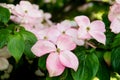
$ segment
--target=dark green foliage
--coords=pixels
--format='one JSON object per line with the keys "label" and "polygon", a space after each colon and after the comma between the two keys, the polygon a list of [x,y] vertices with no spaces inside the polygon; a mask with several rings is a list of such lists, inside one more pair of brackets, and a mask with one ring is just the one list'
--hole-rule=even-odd
{"label": "dark green foliage", "polygon": [[0,6],[0,21],[4,23],[7,23],[8,22],[10,18],[10,14],[9,10],[5,8]]}
{"label": "dark green foliage", "polygon": [[99,67],[99,62],[97,57],[94,53],[86,54],[87,53],[83,54],[79,53],[81,55],[78,56],[79,60],[80,61],[78,70],[76,72],[72,70],[72,75],[74,79],[75,80],[79,80],[77,79],[82,80],[90,80],[95,77]]}
{"label": "dark green foliage", "polygon": [[35,57],[31,51],[31,47],[34,45],[37,40],[37,39],[34,34],[28,31],[22,30],[20,30],[20,34],[21,34],[24,40],[25,45],[26,45],[24,50],[24,54],[30,59],[34,58]]}
{"label": "dark green foliage", "polygon": [[113,68],[116,72],[120,73],[120,67],[119,69],[120,65],[120,47],[116,47],[118,48],[113,49],[111,56],[111,63]]}

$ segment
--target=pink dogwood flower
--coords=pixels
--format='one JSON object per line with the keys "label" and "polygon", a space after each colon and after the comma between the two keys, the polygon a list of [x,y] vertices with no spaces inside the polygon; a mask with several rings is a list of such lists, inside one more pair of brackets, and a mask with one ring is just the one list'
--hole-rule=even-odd
{"label": "pink dogwood flower", "polygon": [[43,11],[41,10],[39,10],[38,5],[32,4],[28,1],[20,1],[20,4],[18,4],[11,9],[11,13],[12,13],[11,17],[10,17],[12,21],[13,21],[20,24],[21,25],[25,27],[25,29],[30,31],[31,27],[32,29],[33,27],[37,22],[38,21],[42,18],[43,18]]}
{"label": "pink dogwood flower", "polygon": [[120,12],[119,7],[120,9],[120,4],[117,3],[113,4],[111,7],[110,5],[110,10],[108,15],[108,19],[112,22],[114,19],[119,18],[120,18]]}
{"label": "pink dogwood flower", "polygon": [[36,35],[39,41],[41,39],[44,40],[48,40],[54,43],[56,43],[58,36],[60,36],[61,35],[57,28],[53,26],[51,27],[42,29],[38,31],[35,31],[32,33],[36,34]]}
{"label": "pink dogwood flower", "polygon": [[98,42],[105,44],[106,38],[104,33],[105,31],[105,26],[103,22],[99,20],[94,21],[90,23],[90,21],[88,17],[86,16],[79,16],[75,17],[75,20],[79,27],[78,32],[78,37],[81,39],[85,39],[83,40],[87,39],[88,40],[92,38],[96,39]]}
{"label": "pink dogwood flower", "polygon": [[60,23],[56,25],[58,26],[56,26],[58,30],[61,34],[65,34],[70,36],[74,42],[78,45],[83,45],[84,44],[84,40],[80,39],[78,39],[77,34],[77,30],[75,26],[76,26],[75,22],[69,21],[70,20],[65,20]]}
{"label": "pink dogwood flower", "polygon": [[57,24],[56,26],[59,31],[63,34],[65,34],[66,31],[72,27],[72,26],[69,20],[66,20],[62,21],[62,22]]}
{"label": "pink dogwood flower", "polygon": [[119,7],[120,9],[120,4],[116,3],[114,4],[110,7],[110,11],[109,12],[108,17],[111,22],[110,27],[111,31],[115,33],[116,34],[120,33],[120,11]]}
{"label": "pink dogwood flower", "polygon": [[46,65],[47,69],[49,73],[50,77],[57,76],[61,75],[63,72],[65,68],[66,67],[74,69],[76,71],[78,67],[79,63],[77,58],[75,54],[72,52],[70,51],[74,49],[75,49],[76,45],[71,39],[72,38],[67,35],[61,35],[60,37],[59,35],[56,45],[51,42],[47,40],[41,40],[37,41],[35,45],[33,46],[31,50],[32,50],[32,51],[36,56],[40,57],[46,54],[50,53],[47,58]]}

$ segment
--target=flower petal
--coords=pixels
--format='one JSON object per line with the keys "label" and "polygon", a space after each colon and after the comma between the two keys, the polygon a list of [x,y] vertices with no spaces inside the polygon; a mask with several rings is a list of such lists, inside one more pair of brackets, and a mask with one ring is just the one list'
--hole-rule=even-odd
{"label": "flower petal", "polygon": [[36,42],[34,46],[33,44],[33,48],[32,46],[31,50],[35,55],[39,57],[48,53],[56,50],[56,48],[54,44],[49,41],[45,40],[40,40]]}
{"label": "flower petal", "polygon": [[6,59],[11,57],[11,55],[9,51],[8,50],[7,46],[4,46],[4,47],[0,49],[0,57],[2,57],[6,58]]}
{"label": "flower petal", "polygon": [[106,30],[105,29],[105,25],[102,21],[98,20],[94,21],[90,24],[90,31],[94,31],[105,32]]}
{"label": "flower petal", "polygon": [[38,39],[45,39],[43,38],[47,37],[47,33],[49,30],[49,28],[46,28],[42,29],[38,31],[37,30],[38,35]]}
{"label": "flower petal", "polygon": [[70,68],[74,69],[76,71],[78,68],[79,63],[77,58],[75,54],[74,56],[74,53],[71,52],[66,50],[67,51],[64,51],[60,52],[60,53],[59,57],[60,55],[60,60],[63,65]]}
{"label": "flower petal", "polygon": [[64,32],[72,26],[70,22],[71,21],[65,20],[60,23],[58,23],[56,27],[57,27],[57,28],[60,32]]}
{"label": "flower petal", "polygon": [[66,33],[67,35],[71,36],[74,42],[78,45],[84,45],[84,40],[80,39],[78,39],[77,29],[71,28],[67,30]]}
{"label": "flower petal", "polygon": [[76,45],[73,41],[71,37],[67,35],[62,35],[58,37],[57,43],[57,47],[61,50],[71,50],[75,49]]}
{"label": "flower petal", "polygon": [[94,32],[90,32],[91,36],[99,42],[104,44],[105,46],[106,38],[106,37],[104,33],[95,31]]}
{"label": "flower petal", "polygon": [[72,38],[76,38],[77,36],[77,29],[72,28],[68,28],[70,29],[66,30],[66,33],[64,34],[66,34],[72,37]]}
{"label": "flower petal", "polygon": [[81,39],[85,40],[86,38],[87,40],[91,39],[91,36],[84,27],[80,27],[78,30],[78,38]]}
{"label": "flower petal", "polygon": [[85,41],[82,39],[75,38],[74,41],[77,45],[81,46],[84,45]]}
{"label": "flower petal", "polygon": [[49,30],[47,34],[48,40],[49,40],[56,44],[57,39],[60,34],[61,34],[59,30],[58,32],[58,29],[56,27],[53,27],[49,28]]}
{"label": "flower petal", "polygon": [[120,4],[116,3],[110,7],[110,12],[109,10],[108,18],[111,22],[116,18],[120,18],[119,14],[120,16],[120,9],[119,11],[120,5]]}
{"label": "flower petal", "polygon": [[111,31],[117,34],[118,33],[120,32],[120,20],[116,18],[116,19],[113,20],[110,26]]}
{"label": "flower petal", "polygon": [[120,0],[116,0],[116,3],[120,4]]}
{"label": "flower petal", "polygon": [[66,67],[62,65],[59,59],[58,53],[50,53],[47,59],[46,64],[47,69],[49,73],[49,76],[51,77],[55,76],[58,76],[62,74],[65,68]]}
{"label": "flower petal", "polygon": [[0,57],[0,71],[2,71],[8,68],[9,64],[8,60],[6,58]]}
{"label": "flower petal", "polygon": [[90,21],[88,17],[86,16],[78,16],[74,18],[76,22],[79,26],[80,27],[88,27],[90,25]]}

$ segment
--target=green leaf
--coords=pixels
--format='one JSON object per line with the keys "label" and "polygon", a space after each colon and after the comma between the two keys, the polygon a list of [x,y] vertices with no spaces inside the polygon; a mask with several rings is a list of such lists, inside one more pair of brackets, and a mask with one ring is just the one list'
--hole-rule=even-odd
{"label": "green leaf", "polygon": [[74,80],[71,74],[71,72],[68,72],[67,75],[66,79],[60,79],[63,80]]}
{"label": "green leaf", "polygon": [[[96,51],[95,51],[97,58],[98,56],[99,62],[99,69],[96,76],[100,79],[98,80],[110,80],[110,71],[107,64],[106,64],[104,60],[106,57],[106,55],[110,52],[106,52],[103,50],[98,50]],[[105,57],[104,58],[104,56],[105,56]],[[108,60],[108,57],[107,58]]]}
{"label": "green leaf", "polygon": [[59,78],[61,79],[59,80],[73,80],[71,73],[71,70],[66,68],[62,74]]}
{"label": "green leaf", "polygon": [[105,60],[102,60],[99,65],[99,69],[97,73],[97,78],[98,76],[99,80],[110,80],[110,72],[108,67],[104,61]]}
{"label": "green leaf", "polygon": [[7,28],[9,30],[14,31],[16,26],[18,26],[16,24],[12,23],[13,24],[9,24]]}
{"label": "green leaf", "polygon": [[8,49],[12,56],[15,58],[16,62],[18,62],[22,56],[25,48],[24,40],[22,36],[19,34],[14,34],[16,35],[12,35],[11,34],[10,39],[8,42],[8,46],[7,44],[8,48]]}
{"label": "green leaf", "polygon": [[120,34],[118,34],[113,41],[112,46],[112,47],[116,47],[120,46]]}
{"label": "green leaf", "polygon": [[106,33],[106,46],[105,44],[106,49],[109,49],[113,47],[112,44],[114,41],[115,34],[110,31],[109,31],[107,32]]}
{"label": "green leaf", "polygon": [[46,70],[46,63],[47,55],[43,55],[45,56],[40,57],[38,61],[38,64],[39,68],[43,69],[41,70]]}
{"label": "green leaf", "polygon": [[58,77],[46,77],[46,80],[60,80],[60,78]]}
{"label": "green leaf", "polygon": [[32,33],[28,31],[24,30],[20,30],[20,33],[23,37],[25,41],[28,40],[26,41],[30,41],[31,44],[34,44],[37,40],[36,36]]}
{"label": "green leaf", "polygon": [[98,58],[99,56],[99,61],[100,65],[99,63],[99,69],[96,76],[101,80],[110,80],[110,71],[107,64],[106,64],[104,60],[106,57],[104,59],[104,55],[105,57],[109,52],[107,52],[104,54],[104,51],[98,51],[96,52],[97,56]]}
{"label": "green leaf", "polygon": [[111,52],[105,52],[103,57],[104,57],[105,62],[108,64],[109,67],[111,64]]}
{"label": "green leaf", "polygon": [[6,8],[0,6],[0,21],[4,23],[7,23],[9,21],[10,17],[10,11]]}
{"label": "green leaf", "polygon": [[75,80],[92,80],[93,76],[94,78],[98,70],[99,66],[99,62],[97,56],[93,53],[89,53],[91,54],[81,54],[78,56],[79,60],[80,61],[78,70],[76,72],[72,70],[72,75],[74,79]]}
{"label": "green leaf", "polygon": [[31,45],[29,41],[25,41],[25,45],[26,45],[24,50],[24,54],[30,59],[36,58],[35,57],[35,56],[32,52],[31,50],[32,44]]}
{"label": "green leaf", "polygon": [[24,50],[24,54],[30,59],[34,58],[35,56],[31,51],[31,47],[34,45],[37,40],[37,39],[34,34],[28,31],[22,30],[21,29],[20,33],[23,37],[25,42],[25,46],[26,45]]}
{"label": "green leaf", "polygon": [[116,72],[120,73],[120,47],[118,47],[114,49],[111,54],[111,63],[113,68]]}
{"label": "green leaf", "polygon": [[0,32],[0,48],[1,48],[7,44],[8,38],[10,31],[6,29],[1,29]]}
{"label": "green leaf", "polygon": [[65,69],[63,73],[59,76],[53,77],[49,77],[47,76],[46,80],[73,80],[73,78],[72,78],[70,73],[68,71],[70,70],[66,69]]}

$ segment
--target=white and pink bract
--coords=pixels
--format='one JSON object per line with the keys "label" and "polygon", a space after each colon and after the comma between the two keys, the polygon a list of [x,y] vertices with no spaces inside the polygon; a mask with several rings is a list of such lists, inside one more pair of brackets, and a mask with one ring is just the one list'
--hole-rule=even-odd
{"label": "white and pink bract", "polygon": [[85,39],[88,40],[92,38],[93,38],[99,42],[103,44],[105,44],[106,38],[104,33],[105,31],[105,25],[102,21],[98,20],[94,21],[90,23],[90,21],[88,17],[86,16],[77,16],[76,18],[75,16],[75,21],[76,21],[79,27],[78,32],[78,38],[85,40]]}

